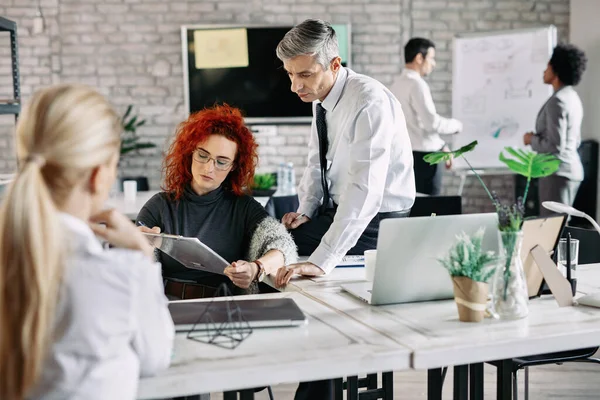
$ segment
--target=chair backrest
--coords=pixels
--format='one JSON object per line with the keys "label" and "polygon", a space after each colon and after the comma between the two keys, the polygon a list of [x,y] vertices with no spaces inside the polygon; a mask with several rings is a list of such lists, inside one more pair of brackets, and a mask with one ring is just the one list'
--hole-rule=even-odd
{"label": "chair backrest", "polygon": [[453,215],[462,214],[462,201],[461,196],[416,196],[414,205],[411,210],[410,217],[414,217],[431,216],[433,212],[437,215]]}
{"label": "chair backrest", "polygon": [[566,237],[569,232],[572,238],[579,240],[579,255],[578,262],[579,264],[600,263],[600,234],[595,230],[568,226],[563,229],[562,237]]}
{"label": "chair backrest", "polygon": [[[597,195],[598,183],[599,145],[597,141],[593,140],[584,140],[581,144],[578,150],[582,163],[584,171],[584,178],[579,187],[573,205],[577,209],[583,211],[594,219],[596,219]],[[570,222],[570,225],[590,228],[591,226],[588,221],[582,218],[573,217]]]}
{"label": "chair backrest", "polygon": [[274,196],[270,198],[265,207],[268,214],[279,220],[288,212],[296,212],[299,206],[299,200],[297,195],[291,195],[289,196]]}

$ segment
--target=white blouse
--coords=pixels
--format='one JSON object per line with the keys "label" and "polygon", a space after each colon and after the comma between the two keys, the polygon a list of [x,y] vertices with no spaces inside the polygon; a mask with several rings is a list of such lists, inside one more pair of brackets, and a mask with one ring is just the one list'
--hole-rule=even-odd
{"label": "white blouse", "polygon": [[138,251],[119,249],[105,250],[85,222],[68,214],[60,213],[61,220],[68,234],[68,243],[71,251],[66,262],[60,299],[57,308],[55,324],[55,337],[36,387],[28,399],[135,399],[139,377],[152,375],[168,367],[171,357],[174,332],[174,326],[167,307],[168,302],[163,292],[160,264],[154,262]]}

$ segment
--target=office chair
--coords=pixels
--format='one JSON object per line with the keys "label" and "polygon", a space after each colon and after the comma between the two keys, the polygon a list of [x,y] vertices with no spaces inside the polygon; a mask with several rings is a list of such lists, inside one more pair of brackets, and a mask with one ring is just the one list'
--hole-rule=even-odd
{"label": "office chair", "polygon": [[265,207],[267,213],[276,219],[280,221],[283,216],[289,212],[296,212],[299,206],[299,200],[297,195],[290,195],[288,196],[274,196],[270,198]]}
{"label": "office chair", "polygon": [[410,213],[410,217],[431,216],[433,212],[437,215],[451,215],[462,214],[462,201],[461,196],[417,196]]}
{"label": "office chair", "polygon": [[[599,350],[599,347],[588,348],[529,356],[512,359],[511,369],[513,378],[512,382],[513,392],[513,399],[518,400],[518,371],[524,369],[524,399],[529,400],[529,367],[543,365],[556,364],[560,365],[567,362],[588,362],[600,364],[600,359],[591,357]],[[562,237],[566,237],[570,233],[572,238],[580,240],[578,264],[600,263],[600,237],[595,230],[585,229],[567,226],[563,231]],[[500,362],[491,362],[491,364],[497,367]]]}

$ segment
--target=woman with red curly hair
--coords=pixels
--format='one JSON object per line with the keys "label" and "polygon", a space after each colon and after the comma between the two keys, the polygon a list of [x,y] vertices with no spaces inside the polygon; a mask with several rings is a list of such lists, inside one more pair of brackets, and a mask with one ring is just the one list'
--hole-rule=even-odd
{"label": "woman with red curly hair", "polygon": [[[297,254],[293,239],[282,224],[270,217],[262,206],[245,192],[252,182],[257,161],[257,145],[251,132],[245,125],[240,110],[226,105],[217,105],[192,114],[179,127],[175,138],[164,161],[165,183],[163,191],[152,197],[140,211],[137,221],[143,231],[160,232],[198,238],[231,264],[224,271],[226,276],[235,286],[230,285],[235,293],[257,293],[257,282],[285,265],[296,262]],[[227,281],[225,277],[207,272],[187,269],[164,253],[160,253],[166,294],[172,297],[183,298],[211,297],[222,282]]]}

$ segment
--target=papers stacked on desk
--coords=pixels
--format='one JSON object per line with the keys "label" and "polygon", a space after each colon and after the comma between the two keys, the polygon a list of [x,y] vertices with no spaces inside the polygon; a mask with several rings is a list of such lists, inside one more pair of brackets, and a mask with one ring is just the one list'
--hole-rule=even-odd
{"label": "papers stacked on desk", "polygon": [[[365,267],[365,259],[364,255],[347,255],[343,257],[341,262],[336,265],[336,267]],[[309,257],[307,256],[299,256],[299,262],[304,262],[308,261]]]}

